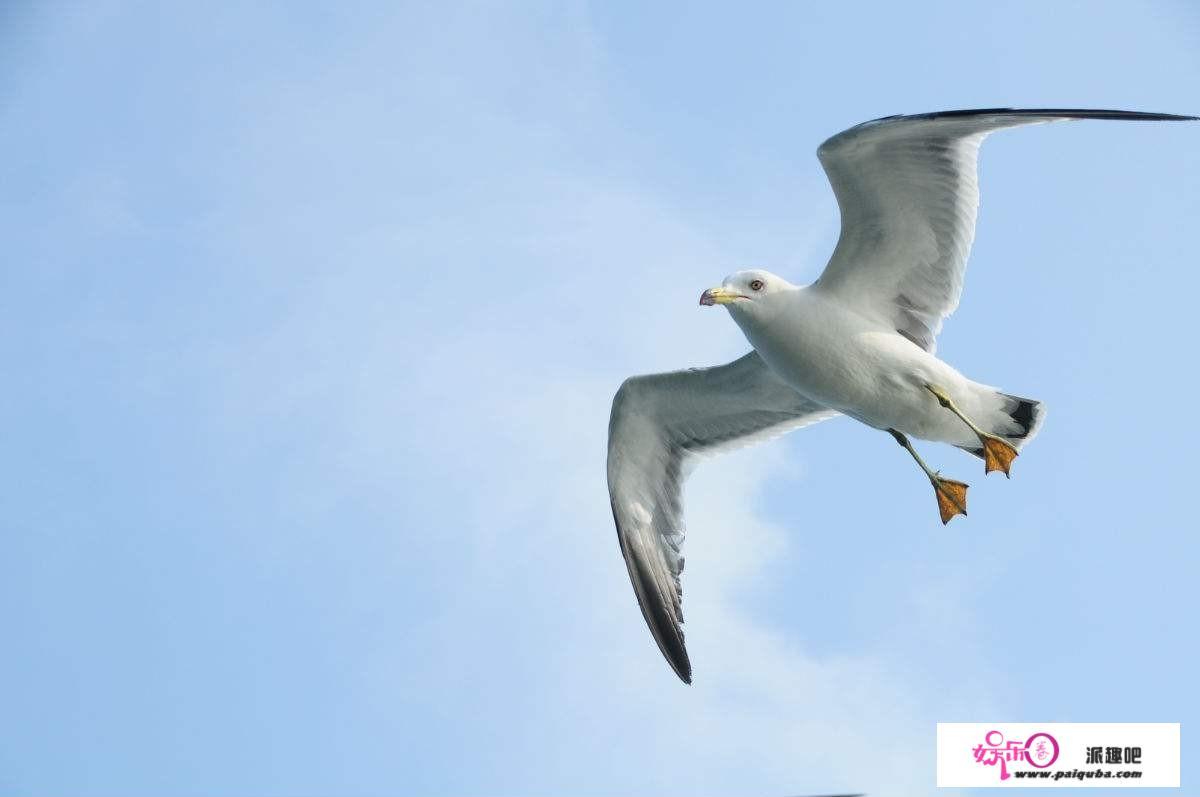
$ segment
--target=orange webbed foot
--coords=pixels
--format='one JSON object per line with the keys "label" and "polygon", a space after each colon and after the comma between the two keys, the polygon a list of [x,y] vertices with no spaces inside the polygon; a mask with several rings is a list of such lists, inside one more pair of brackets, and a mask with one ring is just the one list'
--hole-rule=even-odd
{"label": "orange webbed foot", "polygon": [[998,470],[1004,473],[1007,477],[1011,477],[1010,470],[1012,462],[1018,455],[1017,449],[1006,441],[1000,438],[990,436],[981,438],[984,453],[985,467],[985,474]]}
{"label": "orange webbed foot", "polygon": [[944,525],[949,523],[952,518],[960,514],[967,516],[966,502],[968,485],[958,481],[936,477],[932,481],[938,505],[940,517]]}

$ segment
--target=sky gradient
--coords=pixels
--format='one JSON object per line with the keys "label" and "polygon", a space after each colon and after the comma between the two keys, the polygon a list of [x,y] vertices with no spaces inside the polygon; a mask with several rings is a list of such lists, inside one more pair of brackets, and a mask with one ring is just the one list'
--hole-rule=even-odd
{"label": "sky gradient", "polygon": [[974,379],[1047,402],[1047,422],[1006,481],[950,447],[919,446],[932,465],[972,484],[971,516],[941,527],[927,482],[889,437],[842,418],[702,464],[688,484],[685,613],[696,684],[684,688],[662,660],[641,620],[616,543],[603,476],[609,401],[626,375],[733,360],[748,347],[724,312],[695,306],[700,291],[741,267],[765,267],[800,283],[817,277],[837,236],[837,209],[814,154],[822,139],[867,118],[948,108],[1059,105],[1200,114],[1200,8],[1193,3],[704,3],[648,9],[637,3],[209,4],[8,4],[0,14],[0,412],[0,522],[5,553],[0,558],[0,791],[7,795],[785,795],[851,790],[884,795],[933,794],[936,721],[1183,722],[1185,791],[1200,757],[1187,729],[1200,715],[1194,679],[1200,545],[1194,518],[1196,249],[1200,211],[1200,125],[1083,122],[1000,132],[983,147],[980,224],[960,309],[945,325],[938,354]]}

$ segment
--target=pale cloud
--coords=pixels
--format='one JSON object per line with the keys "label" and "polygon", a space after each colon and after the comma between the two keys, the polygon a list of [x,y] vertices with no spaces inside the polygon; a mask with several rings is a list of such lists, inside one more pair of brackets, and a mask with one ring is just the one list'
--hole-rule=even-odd
{"label": "pale cloud", "polygon": [[[475,296],[464,306],[437,272],[387,279],[389,259],[404,259],[405,248],[381,244],[371,260],[305,285],[291,299],[292,312],[235,356],[244,361],[229,388],[243,396],[263,396],[262,412],[285,411],[320,418],[318,442],[339,469],[282,488],[315,512],[367,489],[395,512],[398,553],[433,544],[452,552],[453,570],[430,560],[429,582],[444,592],[431,606],[428,621],[411,625],[399,647],[382,642],[363,678],[380,690],[427,704],[460,700],[444,691],[477,678],[477,667],[517,668],[510,677],[525,685],[508,739],[495,739],[496,751],[538,748],[558,763],[484,775],[533,794],[562,790],[707,794],[869,789],[873,794],[915,795],[930,784],[934,693],[955,695],[965,716],[985,716],[989,700],[961,687],[928,683],[909,656],[893,658],[873,640],[844,640],[836,655],[812,656],[802,643],[757,618],[744,598],[748,587],[797,602],[786,611],[809,616],[841,595],[814,595],[795,585],[761,583],[767,564],[820,529],[789,529],[765,512],[763,497],[782,488],[804,500],[805,474],[814,464],[786,439],[704,461],[687,486],[686,630],[697,673],[694,687],[681,687],[663,663],[642,622],[616,544],[603,476],[610,397],[626,372],[722,362],[744,351],[745,343],[724,315],[695,308],[695,274],[719,268],[727,257],[718,247],[635,186],[596,189],[574,181],[564,204],[556,191],[516,227],[530,230],[529,218],[556,232],[547,240],[514,243],[490,228],[485,236],[508,265],[492,282],[513,292]],[[895,599],[915,606],[907,633],[952,636],[968,631],[971,584],[960,578],[936,578]],[[511,623],[514,650],[477,650],[480,641],[462,630]],[[629,273],[639,281],[637,290],[605,290]],[[620,767],[594,769],[596,760],[619,751]],[[606,269],[636,252],[646,259],[623,270]],[[829,562],[847,571],[846,591],[857,590],[851,562]],[[452,510],[453,528],[438,519],[440,505]],[[505,636],[503,627],[490,627],[484,636]],[[572,223],[582,206],[587,224]]]}
{"label": "pale cloud", "polygon": [[[315,346],[337,354],[313,359],[306,379],[340,388],[325,397],[342,476],[408,495],[423,489],[452,502],[464,526],[446,529],[427,510],[398,515],[400,538],[435,535],[454,550],[455,570],[429,576],[456,597],[441,605],[436,623],[416,627],[409,642],[451,662],[429,677],[427,698],[499,660],[495,650],[480,658],[462,630],[501,620],[525,629],[512,637],[526,652],[499,655],[502,666],[522,669],[516,680],[537,685],[521,697],[509,739],[495,740],[498,750],[537,747],[551,760],[501,777],[501,783],[546,793],[561,789],[709,794],[822,789],[909,795],[930,787],[933,706],[952,696],[966,716],[986,716],[991,697],[961,686],[929,683],[910,656],[892,657],[873,640],[844,640],[837,655],[812,656],[801,643],[755,617],[743,596],[749,586],[780,594],[801,617],[842,596],[806,594],[804,588],[760,584],[765,565],[818,529],[787,529],[763,509],[763,496],[782,487],[802,497],[810,461],[784,440],[703,462],[687,488],[686,628],[696,670],[696,685],[684,689],[667,670],[642,623],[616,544],[603,480],[609,401],[625,371],[719,362],[741,353],[746,345],[723,315],[697,310],[691,296],[697,265],[722,263],[720,249],[635,187],[594,191],[575,182],[565,213],[552,199],[528,212],[556,235],[529,245],[488,233],[497,252],[525,254],[494,284],[514,286],[491,305],[453,305],[455,293],[418,285],[424,305],[409,312],[401,281],[392,298],[356,306],[379,266],[337,275],[305,292],[299,312],[267,339],[271,347]],[[970,582],[930,574],[930,580],[895,598],[915,607],[909,625],[894,632],[951,639],[970,630]],[[629,267],[644,289],[607,293],[611,272],[603,264],[619,262],[639,251],[654,265]],[[404,672],[413,651],[403,647],[380,654],[396,662],[388,677]],[[254,353],[254,361],[282,362],[283,373],[296,370],[295,355]],[[560,301],[590,339],[562,332]],[[597,759],[618,753],[622,766],[592,771]],[[847,571],[846,591],[858,590],[851,562],[829,562]],[[269,368],[252,377],[273,385],[282,376]],[[582,205],[588,224],[569,223]],[[521,595],[505,594],[519,578]],[[341,312],[354,306],[352,325]]]}

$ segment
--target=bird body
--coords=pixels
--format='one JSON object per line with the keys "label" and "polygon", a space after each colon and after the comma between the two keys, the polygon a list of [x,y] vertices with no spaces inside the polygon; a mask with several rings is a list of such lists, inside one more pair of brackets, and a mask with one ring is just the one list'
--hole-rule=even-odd
{"label": "bird body", "polygon": [[[918,439],[969,448],[978,444],[970,429],[942,407],[925,385],[941,385],[960,408],[990,432],[1003,436],[1022,434],[1022,442],[1030,441],[1037,428],[1023,430],[1004,409],[1011,403],[997,389],[972,381],[945,362],[884,325],[857,312],[815,286],[804,287],[788,286],[754,303],[740,302],[729,305],[730,315],[773,373],[804,397],[880,430],[894,429]],[[763,277],[765,272],[748,272]]]}
{"label": "bird body", "polygon": [[1040,402],[1011,395],[972,380],[935,356],[942,321],[958,307],[978,212],[978,151],[985,137],[999,129],[1080,119],[1163,121],[1194,120],[1198,117],[1110,110],[992,109],[887,117],[860,124],[829,138],[816,151],[838,200],[842,225],[838,244],[819,279],[804,289],[761,269],[738,272],[702,294],[700,304],[725,306],[752,346],[753,351],[727,365],[627,378],[614,399],[609,427],[608,488],[620,546],[641,611],[660,650],[682,681],[691,682],[691,664],[684,644],[681,581],[684,533],[681,485],[698,456],[768,438],[841,414],[890,433],[921,467],[933,487],[942,523],[966,512],[967,485],[941,476],[927,465],[912,446],[909,437],[959,446],[984,459],[985,473],[998,470],[1008,475],[1017,452],[1036,435],[1045,414]]}

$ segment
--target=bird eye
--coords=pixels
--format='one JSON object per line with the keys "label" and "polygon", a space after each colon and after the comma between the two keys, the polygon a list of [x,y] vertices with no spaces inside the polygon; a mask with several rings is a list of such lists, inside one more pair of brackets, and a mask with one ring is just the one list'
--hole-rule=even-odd
{"label": "bird eye", "polygon": [[760,279],[753,279],[749,284],[750,288],[755,291],[760,291],[764,286],[764,282]]}

